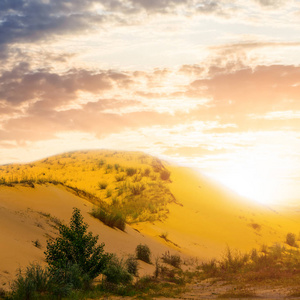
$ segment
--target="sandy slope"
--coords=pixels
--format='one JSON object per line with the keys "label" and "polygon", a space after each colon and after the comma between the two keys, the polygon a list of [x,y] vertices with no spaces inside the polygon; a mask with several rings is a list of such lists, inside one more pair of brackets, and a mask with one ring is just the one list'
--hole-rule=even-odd
{"label": "sandy slope", "polygon": [[[155,241],[150,237],[144,236],[127,225],[126,232],[114,229],[104,225],[99,221],[88,215],[92,208],[92,204],[68,192],[65,188],[60,186],[46,185],[41,186],[37,185],[32,188],[19,185],[15,187],[0,187],[0,283],[0,287],[4,288],[8,287],[8,283],[15,275],[17,268],[26,266],[31,262],[37,261],[43,264],[44,258],[44,252],[46,248],[46,241],[49,235],[54,237],[57,232],[55,218],[68,223],[71,216],[73,207],[78,207],[81,211],[84,217],[85,222],[89,223],[89,231],[99,235],[99,242],[105,242],[105,251],[116,253],[123,256],[134,253],[136,247],[139,243],[148,244],[152,251],[153,256],[161,254],[168,250],[167,247]],[[141,264],[140,276],[144,273],[153,273],[153,267],[146,264]],[[34,242],[39,241],[41,248],[35,247]]]}
{"label": "sandy slope", "polygon": [[[89,230],[100,236],[99,241],[105,243],[105,250],[122,255],[133,254],[136,247],[139,243],[148,244],[154,256],[160,255],[169,249],[177,251],[183,255],[189,255],[204,260],[222,255],[227,246],[245,251],[266,244],[270,245],[276,242],[284,242],[286,234],[290,232],[298,233],[299,221],[296,215],[281,214],[262,206],[256,205],[237,196],[233,193],[214,184],[191,169],[181,167],[167,166],[171,173],[171,181],[169,187],[177,202],[168,205],[169,212],[168,217],[164,222],[146,223],[136,224],[132,227],[128,226],[125,232],[109,228],[89,215],[92,208],[91,203],[76,196],[61,186],[47,185],[37,185],[33,188],[17,185],[13,187],[0,186],[0,286],[8,287],[7,282],[12,279],[18,267],[25,267],[31,262],[36,261],[43,262],[47,238],[56,234],[56,218],[68,222],[74,206],[81,209],[85,220],[89,225]],[[143,264],[141,270],[141,275],[148,272],[153,273],[153,268]],[[41,249],[34,245],[37,241],[41,244]]]}
{"label": "sandy slope", "polygon": [[140,224],[136,226],[139,230],[166,242],[158,235],[165,234],[170,241],[165,243],[183,252],[203,259],[207,259],[220,256],[224,253],[227,247],[239,249],[243,251],[247,251],[255,247],[259,248],[264,244],[271,245],[277,242],[284,242],[286,234],[290,232],[298,233],[299,223],[299,218],[293,217],[286,213],[283,215],[268,208],[251,202],[236,195],[232,192],[213,183],[193,170],[181,167],[169,167],[172,172],[170,189],[177,200],[181,205],[173,204],[170,207],[170,213],[168,218],[164,223],[158,222],[155,224]]}

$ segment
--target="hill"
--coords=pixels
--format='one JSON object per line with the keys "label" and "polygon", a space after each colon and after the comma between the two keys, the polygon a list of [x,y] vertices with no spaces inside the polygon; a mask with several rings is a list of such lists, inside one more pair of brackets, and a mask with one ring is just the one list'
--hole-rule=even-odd
{"label": "hill", "polygon": [[[277,212],[263,206],[254,204],[217,185],[193,170],[168,164],[154,157],[137,152],[119,152],[104,150],[106,151],[84,151],[62,154],[28,164],[15,164],[0,167],[0,223],[1,227],[0,238],[1,247],[0,284],[4,284],[12,278],[17,267],[24,267],[31,261],[43,261],[43,253],[47,239],[57,234],[56,229],[58,222],[65,222],[70,218],[73,206],[80,208],[92,232],[99,235],[99,240],[105,243],[107,251],[114,252],[124,256],[134,252],[135,247],[140,243],[149,244],[154,256],[160,255],[168,250],[184,257],[196,257],[200,260],[207,260],[213,257],[220,257],[228,247],[246,251],[275,243],[284,243],[287,232],[298,232],[299,222],[294,216]],[[124,231],[106,226],[90,214],[95,207],[104,210],[107,215],[118,214],[126,221],[127,225]],[[144,272],[153,272],[153,266],[144,266]]]}

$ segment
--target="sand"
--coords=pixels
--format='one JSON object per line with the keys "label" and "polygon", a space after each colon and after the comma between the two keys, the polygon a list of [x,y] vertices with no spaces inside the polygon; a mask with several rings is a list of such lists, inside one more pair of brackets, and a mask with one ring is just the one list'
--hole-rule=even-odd
{"label": "sand", "polygon": [[[46,248],[46,240],[50,237],[55,237],[57,233],[57,218],[67,224],[71,216],[73,207],[79,207],[91,231],[99,236],[99,242],[105,242],[105,251],[112,252],[124,257],[130,254],[134,254],[136,246],[141,243],[149,246],[152,252],[152,260],[168,251],[179,254],[186,260],[197,258],[199,262],[215,257],[219,257],[226,251],[226,247],[243,251],[248,251],[254,247],[258,248],[265,244],[271,245],[277,242],[284,243],[286,234],[290,232],[298,233],[300,219],[295,212],[292,216],[286,212],[281,213],[239,197],[232,192],[219,186],[192,170],[181,167],[167,166],[171,171],[171,182],[168,186],[176,199],[176,203],[170,204],[168,217],[165,221],[145,222],[126,227],[125,232],[107,227],[88,213],[92,210],[93,204],[71,193],[64,186],[47,184],[28,187],[19,184],[14,187],[0,186],[0,287],[8,289],[10,281],[15,277],[17,267],[25,268],[29,263],[36,261],[44,265],[44,252]],[[140,263],[140,275],[153,274],[155,266]]]}
{"label": "sand", "polygon": [[[18,185],[15,187],[1,187],[0,190],[0,261],[0,287],[5,288],[9,288],[9,283],[14,277],[18,268],[24,268],[33,262],[38,262],[44,265],[44,252],[46,249],[46,239],[57,236],[57,225],[56,218],[68,224],[74,207],[80,208],[85,222],[89,223],[89,230],[95,235],[99,235],[99,243],[105,242],[105,251],[115,253],[120,256],[125,257],[130,254],[134,254],[136,246],[141,243],[149,246],[153,255],[153,259],[158,255],[166,252],[169,248],[153,239],[140,233],[127,225],[125,232],[106,226],[98,220],[92,217],[89,213],[92,209],[93,205],[89,202],[74,195],[61,186],[45,185],[41,186],[37,185],[33,188]],[[140,275],[153,274],[154,270],[154,266],[140,262]],[[36,240],[42,246],[39,248],[35,246]]]}

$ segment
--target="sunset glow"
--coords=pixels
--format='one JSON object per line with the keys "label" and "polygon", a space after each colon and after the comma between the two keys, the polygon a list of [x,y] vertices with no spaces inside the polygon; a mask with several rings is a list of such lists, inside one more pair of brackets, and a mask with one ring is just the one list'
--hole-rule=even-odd
{"label": "sunset glow", "polygon": [[32,161],[62,152],[83,149],[106,149],[143,151],[182,164],[194,167],[246,197],[265,204],[300,204],[300,49],[299,30],[300,2],[295,0],[238,0],[232,1],[178,0],[155,1],[149,0],[63,0],[59,1],[19,0],[0,2],[0,164]]}

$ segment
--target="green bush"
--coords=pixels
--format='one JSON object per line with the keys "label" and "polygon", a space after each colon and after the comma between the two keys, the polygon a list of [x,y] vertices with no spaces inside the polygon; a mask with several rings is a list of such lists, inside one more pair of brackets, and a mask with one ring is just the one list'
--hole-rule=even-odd
{"label": "green bush", "polygon": [[13,282],[11,286],[12,292],[12,300],[23,300],[38,299],[38,294],[47,292],[49,289],[50,280],[49,282],[50,275],[47,269],[43,269],[39,264],[30,264],[23,273],[21,269],[18,270],[17,278]]}
{"label": "green bush", "polygon": [[47,264],[48,263],[50,272],[54,274],[60,270],[66,270],[66,267],[77,264],[82,274],[83,275],[87,275],[91,280],[98,276],[105,268],[110,259],[111,255],[103,252],[104,244],[98,245],[97,246],[98,236],[93,236],[91,232],[87,232],[88,225],[84,221],[79,209],[74,208],[73,214],[71,218],[69,226],[63,225],[59,225],[59,237],[51,241],[47,240],[47,249],[45,252]]}
{"label": "green bush", "polygon": [[126,226],[125,219],[122,215],[121,213],[110,213],[99,207],[100,208],[94,208],[91,213],[91,215],[103,222],[106,225],[113,228],[115,227],[123,231],[125,230]]}
{"label": "green bush", "polygon": [[150,257],[151,253],[150,249],[145,243],[144,245],[140,244],[136,247],[136,258],[143,261],[147,263],[151,263]]}
{"label": "green bush", "polygon": [[296,235],[292,233],[288,233],[286,237],[286,243],[291,246],[295,247],[296,245]]}
{"label": "green bush", "polygon": [[90,288],[91,281],[88,275],[83,273],[79,265],[75,264],[67,264],[64,269],[58,269],[54,271],[51,275],[49,288],[52,295],[59,297],[69,296],[74,289],[81,289],[86,290]]}
{"label": "green bush", "polygon": [[127,271],[131,274],[135,276],[137,276],[138,272],[138,262],[136,258],[132,255],[127,258],[126,263]]}
{"label": "green bush", "polygon": [[178,255],[171,255],[169,251],[166,252],[166,253],[162,255],[162,261],[166,263],[171,265],[176,268],[180,268],[181,262],[181,257]]}
{"label": "green bush", "polygon": [[106,281],[111,283],[118,284],[126,284],[131,282],[133,278],[131,274],[127,271],[126,267],[123,262],[123,261],[119,259],[116,255],[114,255],[106,267],[106,268],[103,273],[106,277]]}

